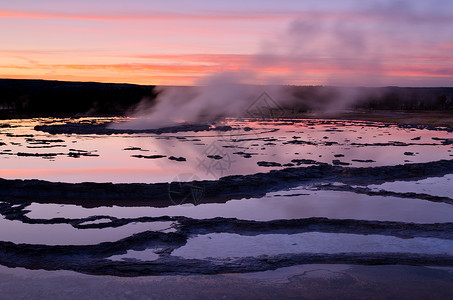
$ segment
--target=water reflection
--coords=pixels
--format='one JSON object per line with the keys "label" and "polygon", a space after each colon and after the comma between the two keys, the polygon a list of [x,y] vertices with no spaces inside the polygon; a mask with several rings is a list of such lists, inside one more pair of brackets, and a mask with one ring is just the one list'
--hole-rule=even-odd
{"label": "water reflection", "polygon": [[200,235],[189,240],[186,245],[177,249],[171,253],[174,256],[179,256],[188,259],[199,259],[214,258],[221,259],[251,256],[256,257],[262,255],[275,255],[289,253],[401,253],[453,254],[453,241],[433,238],[419,238],[405,239],[389,236],[310,232],[291,235],[281,235],[273,234],[254,236],[243,236],[235,234],[223,233]]}
{"label": "water reflection", "polygon": [[193,204],[175,205],[163,208],[143,207],[123,207],[113,206],[109,207],[85,208],[74,205],[65,205],[33,203],[25,209],[30,210],[27,216],[34,219],[69,218],[84,218],[97,215],[106,215],[118,218],[136,218],[146,216],[150,217],[169,216],[183,216],[198,219],[206,219],[220,217],[247,220],[266,221],[282,219],[298,219],[314,217],[326,217],[332,219],[349,219],[425,223],[448,222],[453,222],[453,206],[449,204],[433,202],[417,199],[407,199],[394,197],[372,196],[357,194],[350,192],[328,191],[313,191],[302,189],[290,191],[284,191],[268,194],[265,198],[255,199],[232,200],[223,204],[205,203],[195,206]]}
{"label": "water reflection", "polygon": [[[167,259],[175,259],[170,267],[187,266],[189,262],[176,257],[205,259],[209,257],[224,258],[293,253],[320,253],[363,252],[373,259],[373,252],[452,255],[453,244],[448,229],[453,220],[453,205],[412,198],[373,196],[346,191],[316,190],[307,185],[293,189],[269,193],[263,197],[237,200],[209,199],[210,203],[189,204],[171,200],[138,207],[102,206],[93,194],[93,209],[75,205],[57,205],[55,199],[49,199],[49,205],[7,196],[0,202],[3,216],[0,220],[0,243],[12,248],[14,253],[9,256],[20,255],[22,266],[28,266],[36,253],[30,250],[35,244],[56,245],[91,245],[84,247],[87,255],[91,255],[91,246],[110,241],[120,249],[101,249],[104,257],[94,255],[92,263],[109,264],[108,271],[115,270],[116,263],[139,266],[139,261],[167,263]],[[49,134],[32,129],[36,124],[63,124],[70,119],[8,120],[11,127],[0,127],[0,177],[71,182],[140,182],[149,183],[199,179],[217,179],[222,176],[237,174],[250,174],[288,167],[327,163],[357,167],[391,165],[413,162],[425,162],[451,158],[452,146],[444,140],[452,138],[452,133],[414,129],[406,129],[374,123],[355,121],[295,120],[284,122],[260,122],[252,120],[226,120],[221,124],[231,126],[234,130],[217,132],[213,131],[185,132],[166,134],[125,134],[111,135]],[[440,180],[429,179],[415,183],[430,189],[421,191],[437,195],[446,195],[451,190],[440,188],[450,180],[449,175]],[[61,268],[73,267],[82,268],[85,261],[69,248],[69,254]],[[83,118],[77,122],[96,122],[121,121],[121,118]],[[296,228],[302,219],[321,217],[330,219],[311,219],[308,228]],[[396,182],[372,187],[398,190],[402,185]],[[136,274],[134,270],[122,270],[120,274]],[[250,221],[275,221],[271,225]],[[51,251],[66,248],[62,246],[47,249]],[[53,258],[51,252],[38,254]],[[401,222],[397,224],[379,223],[384,221]],[[253,231],[243,224],[255,226]],[[229,269],[228,260],[222,260]],[[127,237],[131,238],[125,242],[120,240]]]}
{"label": "water reflection", "polygon": [[[222,132],[185,132],[159,135],[153,134],[89,135],[65,134],[52,135],[34,130],[33,126],[45,123],[58,124],[68,121],[68,119],[32,119],[26,120],[7,121],[13,128],[0,128],[0,139],[5,145],[0,146],[0,178],[40,179],[52,181],[73,182],[140,182],[147,183],[172,181],[177,175],[184,173],[194,174],[201,179],[215,179],[228,175],[251,174],[290,166],[305,165],[304,160],[327,163],[339,163],[357,167],[391,165],[413,162],[425,162],[452,158],[451,145],[443,145],[440,138],[451,138],[453,134],[444,132],[414,129],[402,129],[397,127],[358,121],[295,120],[289,122],[261,122],[246,120],[226,120],[221,124],[231,126],[237,130]],[[101,122],[112,121],[112,118],[97,119],[85,118],[78,122]],[[257,162],[273,162],[272,168],[259,166]],[[176,158],[185,158],[185,161],[169,160],[172,156]],[[99,156],[82,155],[86,153]],[[41,156],[24,156],[35,154]]]}
{"label": "water reflection", "polygon": [[442,177],[433,177],[417,181],[410,181],[406,182],[402,181],[387,182],[383,184],[379,185],[370,185],[369,188],[376,190],[383,190],[397,192],[407,192],[422,193],[435,196],[444,197],[452,197],[453,193],[453,174],[449,174]]}
{"label": "water reflection", "polygon": [[172,226],[172,222],[131,223],[120,227],[114,228],[90,229],[79,229],[75,228],[69,224],[30,224],[15,220],[11,221],[2,217],[0,220],[0,240],[20,244],[24,243],[29,244],[62,245],[92,245],[104,242],[113,242],[130,236],[137,233],[148,231],[163,231],[167,230]]}

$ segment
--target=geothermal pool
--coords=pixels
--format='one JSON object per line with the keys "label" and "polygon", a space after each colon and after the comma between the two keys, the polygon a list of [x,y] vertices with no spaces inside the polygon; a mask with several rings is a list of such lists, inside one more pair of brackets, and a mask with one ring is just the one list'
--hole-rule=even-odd
{"label": "geothermal pool", "polygon": [[[149,183],[209,179],[214,180],[227,175],[243,175],[290,167],[314,165],[324,163],[355,167],[369,167],[433,161],[453,158],[452,145],[453,133],[449,132],[406,128],[378,123],[354,121],[315,120],[256,121],[246,120],[226,120],[215,125],[230,126],[230,131],[208,131],[153,134],[134,133],[130,134],[51,134],[33,129],[37,125],[62,124],[66,122],[87,123],[122,122],[121,118],[82,118],[77,120],[63,119],[39,119],[3,121],[0,125],[0,178],[15,179],[36,179],[74,183],[78,182]],[[12,126],[4,128],[2,123]]]}
{"label": "geothermal pool", "polygon": [[214,124],[153,132],[137,131],[113,133],[104,124],[126,122],[126,118],[96,118],[58,119],[40,118],[25,120],[9,120],[0,122],[0,224],[1,264],[10,267],[56,271],[72,271],[94,275],[135,276],[160,276],[188,274],[216,274],[264,272],[302,265],[320,264],[381,265],[453,266],[453,184],[453,133],[443,128],[422,128],[372,122],[316,119],[266,120],[227,119]]}

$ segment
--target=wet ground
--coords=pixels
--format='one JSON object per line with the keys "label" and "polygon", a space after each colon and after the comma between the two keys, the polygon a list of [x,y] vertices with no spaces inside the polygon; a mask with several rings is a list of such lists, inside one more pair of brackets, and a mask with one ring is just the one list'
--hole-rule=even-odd
{"label": "wet ground", "polygon": [[236,274],[173,276],[150,276],[129,278],[106,276],[95,276],[63,271],[50,271],[0,268],[0,288],[4,299],[140,299],[288,299],[449,299],[453,294],[452,282],[453,274],[452,268],[401,266],[364,266],[342,265],[301,265],[277,270],[256,273]]}
{"label": "wet ground", "polygon": [[[204,296],[199,287],[207,288],[210,296],[239,298],[245,295],[261,298],[269,296],[319,298],[335,296],[346,298],[373,298],[405,296],[409,298],[444,297],[451,294],[451,268],[453,264],[453,186],[453,133],[447,128],[426,128],[360,121],[308,120],[261,121],[253,120],[227,120],[216,124],[183,125],[158,131],[140,131],[114,132],[107,124],[124,121],[118,118],[85,119],[39,119],[2,121],[0,125],[0,246],[0,260],[5,280],[18,282],[39,273],[37,281],[56,282],[65,276],[74,280],[67,298],[74,298],[84,293],[75,286],[92,279],[105,286],[120,285],[132,295],[139,295],[164,282],[183,296]],[[110,294],[92,285],[91,292],[101,298]],[[38,283],[33,287],[35,295],[49,291]],[[21,292],[13,286],[8,290],[12,298]],[[115,276],[139,277],[135,280],[122,279]],[[155,295],[164,297],[166,292],[161,288]],[[92,277],[97,275],[109,275],[115,277]],[[247,285],[254,288],[251,295]]]}

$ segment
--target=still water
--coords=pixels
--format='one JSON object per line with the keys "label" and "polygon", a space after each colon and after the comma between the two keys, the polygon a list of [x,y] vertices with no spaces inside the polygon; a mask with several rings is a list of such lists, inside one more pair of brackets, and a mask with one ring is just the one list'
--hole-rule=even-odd
{"label": "still water", "polygon": [[[309,165],[317,162],[342,164],[354,167],[364,167],[403,164],[410,162],[426,162],[452,158],[452,145],[443,145],[441,139],[453,138],[453,133],[415,129],[403,129],[393,125],[356,121],[294,120],[287,122],[263,122],[243,120],[227,120],[218,125],[230,125],[234,130],[224,132],[206,131],[165,134],[129,134],[107,135],[50,134],[34,130],[34,126],[44,124],[60,124],[66,122],[103,122],[112,121],[119,122],[124,119],[114,118],[95,119],[84,118],[75,120],[61,119],[38,119],[1,121],[0,126],[5,123],[10,124],[12,128],[0,128],[0,178],[17,179],[38,179],[61,182],[80,182],[147,183],[181,181],[193,179],[217,179],[223,176],[251,174],[292,166]],[[178,158],[183,157],[185,161],[169,160],[171,156]],[[262,166],[258,162],[274,163],[273,166]],[[24,156],[33,154],[48,155],[50,156]],[[89,155],[72,155],[83,152]],[[187,179],[182,174],[192,174]],[[154,156],[163,156],[156,158],[148,158]]]}

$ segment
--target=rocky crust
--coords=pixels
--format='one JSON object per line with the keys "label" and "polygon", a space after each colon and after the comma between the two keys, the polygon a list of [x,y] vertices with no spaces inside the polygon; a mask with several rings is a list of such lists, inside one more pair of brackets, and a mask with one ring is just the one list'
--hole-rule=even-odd
{"label": "rocky crust", "polygon": [[[293,167],[250,175],[240,175],[223,177],[215,181],[194,181],[190,184],[181,185],[181,192],[191,193],[191,189],[195,186],[202,190],[204,195],[203,202],[216,202],[251,197],[260,197],[267,193],[297,186],[303,183],[314,183],[322,181],[339,182],[358,185],[375,184],[381,182],[401,180],[415,180],[435,176],[442,176],[453,172],[453,160],[442,160],[437,162],[415,163],[392,166],[355,168],[322,164],[305,167]],[[6,200],[24,199],[40,203],[53,203],[82,205],[88,207],[111,205],[126,206],[168,206],[168,195],[171,183],[142,184],[138,183],[126,184],[100,183],[66,183],[50,182],[39,180],[10,180],[0,179],[0,196]]]}
{"label": "rocky crust", "polygon": [[[184,195],[196,193],[203,196],[203,203],[224,203],[230,200],[263,196],[270,192],[280,191],[307,184],[316,189],[346,191],[369,195],[392,196],[453,204],[453,199],[420,193],[400,193],[382,190],[370,190],[366,185],[394,181],[405,181],[416,180],[453,173],[453,160],[445,160],[423,163],[413,163],[393,166],[353,168],[338,159],[334,160],[333,165],[306,159],[294,159],[282,169],[250,175],[228,176],[215,181],[204,180],[185,183],[125,184],[99,183],[62,183],[37,180],[10,180],[0,179],[0,213],[6,220],[32,224],[66,224],[79,230],[92,229],[115,228],[134,223],[171,222],[171,230],[141,232],[117,241],[88,245],[42,245],[22,244],[0,241],[0,264],[10,267],[52,270],[70,270],[88,274],[126,276],[239,273],[263,271],[301,264],[383,264],[453,266],[453,255],[438,255],[418,253],[290,253],[222,259],[217,258],[189,259],[172,255],[173,251],[187,244],[189,239],[201,234],[230,233],[245,236],[254,236],[264,234],[277,234],[288,235],[309,232],[344,233],[353,234],[394,236],[400,238],[433,238],[453,240],[453,223],[418,224],[414,223],[316,218],[261,221],[240,220],[233,218],[196,219],[178,216],[121,218],[105,215],[94,215],[83,218],[60,218],[41,219],[28,216],[28,206],[33,203],[73,204],[86,207],[115,206],[140,206],[163,207],[179,204],[168,200],[176,185],[178,194]],[[234,130],[228,126],[215,127],[208,125],[184,125],[153,130],[117,130],[108,128],[108,124],[67,123],[62,125],[43,125],[35,128],[49,133],[80,134],[94,134],[169,133],[189,131]],[[110,260],[112,256],[125,254],[129,250],[141,251],[147,249],[153,250],[158,259],[146,261],[136,259],[120,260]],[[51,139],[35,139],[31,137],[25,141],[33,147],[50,147],[62,141]],[[68,155],[75,157],[97,155],[83,150],[69,149],[69,153],[51,153],[39,154],[45,157]],[[139,155],[132,156],[142,159],[154,159],[166,157],[162,155]],[[382,146],[407,146],[420,144],[391,142]],[[311,144],[295,136],[289,144]],[[6,150],[0,154],[13,155],[36,156],[29,153],[10,153]],[[260,166],[273,167],[278,163],[259,161]],[[444,145],[451,145],[451,139],[436,139]],[[249,158],[256,153],[237,152],[235,153]],[[195,197],[188,197],[186,202],[197,204]],[[130,147],[123,150],[147,151],[137,147]],[[406,128],[421,128],[414,125],[397,125]],[[185,161],[184,157],[167,157],[179,161]],[[321,145],[329,146],[335,142],[322,141]],[[234,141],[252,141],[257,139],[239,139]],[[367,163],[373,160],[353,160],[359,162]],[[374,146],[379,144],[364,144],[355,146]],[[275,139],[267,139],[271,147]],[[326,124],[337,124],[332,121],[322,121]],[[431,130],[441,130],[445,129],[422,127]],[[336,154],[335,158],[342,158],[343,154]],[[342,131],[335,128],[325,131]],[[216,155],[210,159],[220,159]],[[383,128],[389,124],[380,124]]]}
{"label": "rocky crust", "polygon": [[[185,245],[189,238],[197,235],[221,232],[233,233],[248,236],[263,234],[292,234],[306,232],[324,232],[391,235],[403,238],[422,237],[433,237],[453,240],[453,223],[441,224],[421,224],[351,220],[332,220],[324,218],[315,218],[262,222],[220,218],[198,220],[182,217],[164,217],[155,218],[147,217],[132,219],[111,219],[112,223],[107,226],[121,226],[130,222],[174,221],[176,232],[167,233],[150,231],[144,232],[113,242],[106,242],[94,245],[76,245],[58,246],[17,244],[9,242],[0,242],[0,263],[9,267],[24,267],[30,269],[61,270],[71,270],[88,274],[124,276],[138,276],[153,275],[238,273],[264,271],[300,264],[324,263],[359,264],[388,264],[413,265],[453,266],[453,255],[439,255],[404,253],[339,253],[335,254],[319,253],[291,253],[276,255],[222,259],[187,259],[171,255],[173,251]],[[17,218],[26,223],[41,224],[55,224],[68,223],[79,229],[90,228],[104,228],[106,223],[81,225],[95,219],[106,219],[105,215],[81,219],[70,219],[32,220],[23,215]],[[157,260],[145,261],[132,259],[119,261],[109,260],[111,256],[124,254],[129,250],[139,250],[153,249],[158,256]]]}
{"label": "rocky crust", "polygon": [[95,134],[100,135],[123,134],[131,134],[142,133],[159,134],[168,133],[208,131],[227,131],[234,130],[234,128],[227,126],[214,126],[206,124],[185,124],[177,126],[167,127],[156,129],[117,129],[109,128],[109,125],[114,123],[73,123],[69,122],[65,124],[55,125],[38,125],[33,128],[36,130],[46,132],[52,134]]}

